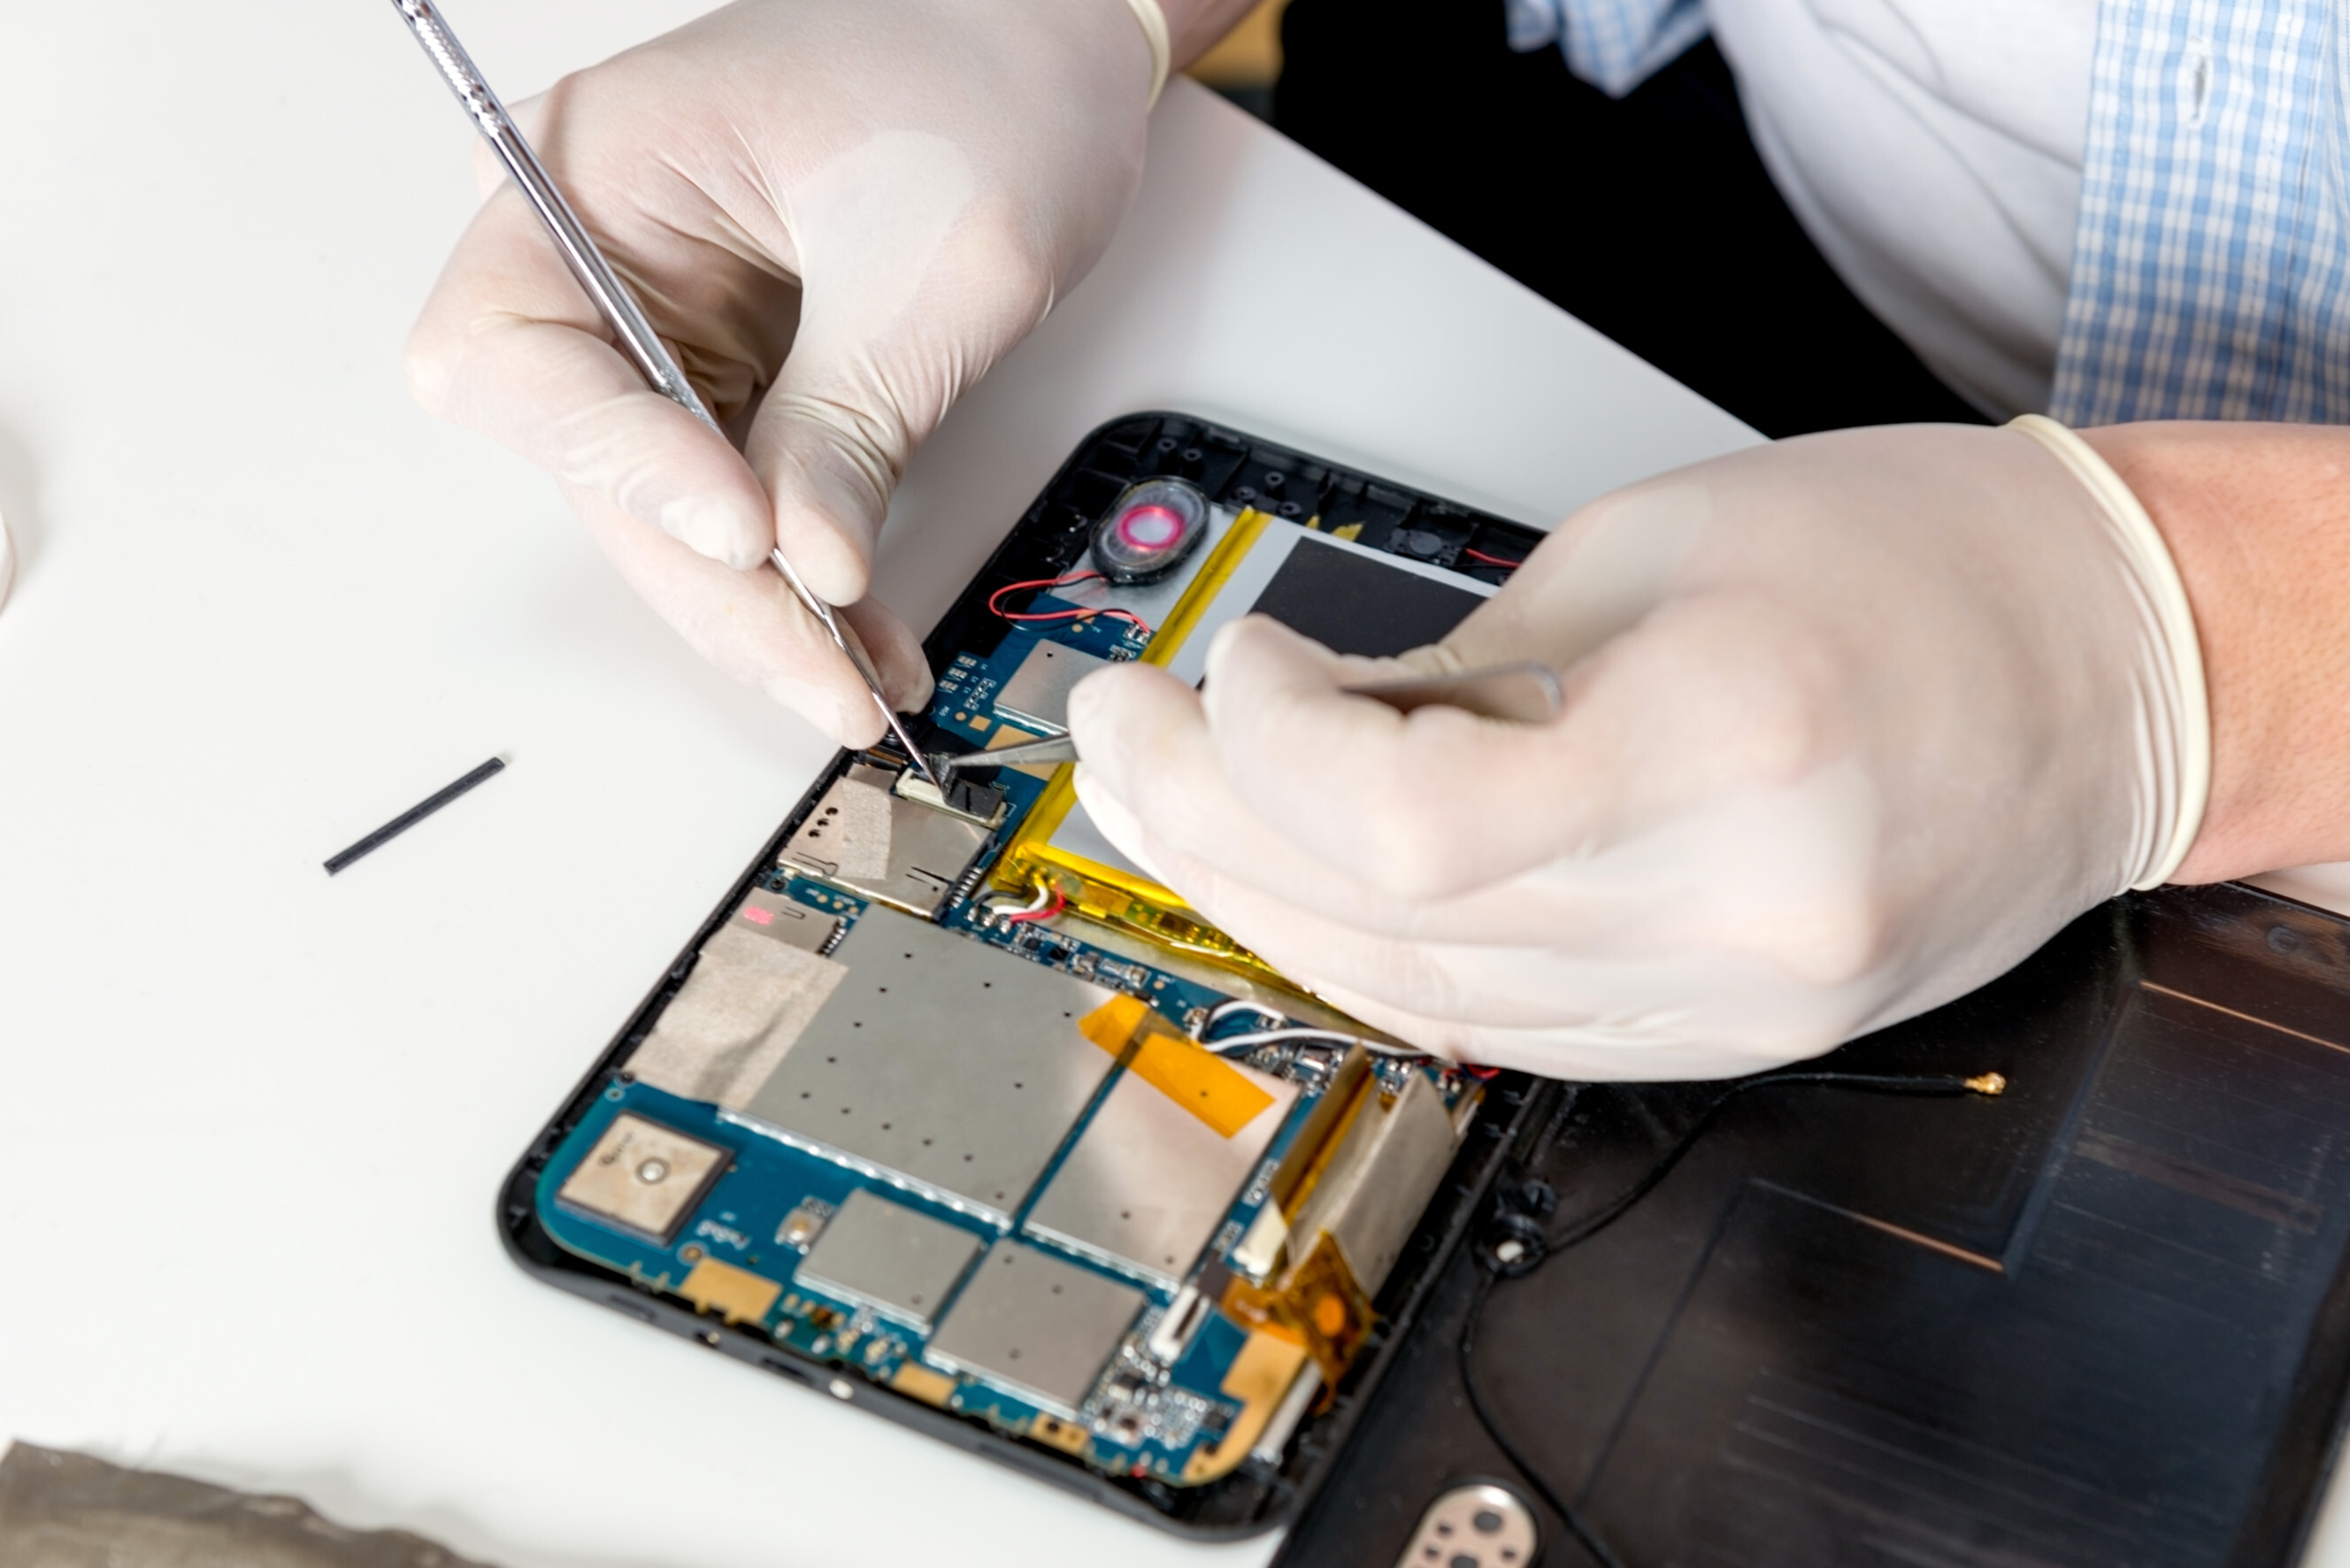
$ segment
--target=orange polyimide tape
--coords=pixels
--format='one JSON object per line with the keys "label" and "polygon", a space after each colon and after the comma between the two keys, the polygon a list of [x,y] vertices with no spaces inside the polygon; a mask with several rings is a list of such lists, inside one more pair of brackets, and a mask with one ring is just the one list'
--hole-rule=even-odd
{"label": "orange polyimide tape", "polygon": [[1079,1021],[1079,1029],[1097,1045],[1117,1057],[1125,1054],[1130,1043],[1134,1047],[1128,1071],[1149,1084],[1222,1137],[1232,1138],[1274,1103],[1274,1096],[1240,1070],[1180,1033],[1141,1000],[1119,995]]}

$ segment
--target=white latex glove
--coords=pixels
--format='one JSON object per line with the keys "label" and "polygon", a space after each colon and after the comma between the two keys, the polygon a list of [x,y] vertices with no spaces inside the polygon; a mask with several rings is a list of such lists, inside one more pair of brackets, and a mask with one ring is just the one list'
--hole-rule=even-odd
{"label": "white latex glove", "polygon": [[963,390],[1035,326],[1101,253],[1139,177],[1148,107],[1167,66],[1165,25],[1154,5],[1118,0],[744,0],[565,81],[515,110],[545,162],[743,450],[739,452],[645,385],[619,351],[522,199],[483,158],[490,195],[429,299],[410,342],[411,383],[427,408],[489,434],[551,472],[628,581],[704,656],[856,745],[879,738],[883,722],[851,668],[762,562],[777,542],[816,593],[846,610],[900,708],[919,708],[931,686],[917,641],[899,618],[865,597],[871,555],[892,489],[914,450]]}
{"label": "white latex glove", "polygon": [[2185,597],[2158,533],[2113,471],[2062,426],[2032,419],[2001,431],[1926,425],[1853,431],[1784,441],[1691,467],[1607,496],[1579,512],[1446,641],[1395,662],[1425,672],[1534,657],[1565,672],[1566,708],[1550,725],[1516,727],[1437,707],[1405,715],[1336,690],[1396,666],[1338,657],[1257,617],[1224,628],[1208,658],[1204,699],[1158,668],[1125,665],[1092,677],[1072,694],[1080,795],[1107,835],[1234,937],[1364,1021],[1443,1054],[1573,1078],[1649,1080],[1737,1075],[1811,1054],[1964,993],[2015,964],[2074,916],[2123,888],[2162,881],[2195,838],[2210,770],[2201,668]]}

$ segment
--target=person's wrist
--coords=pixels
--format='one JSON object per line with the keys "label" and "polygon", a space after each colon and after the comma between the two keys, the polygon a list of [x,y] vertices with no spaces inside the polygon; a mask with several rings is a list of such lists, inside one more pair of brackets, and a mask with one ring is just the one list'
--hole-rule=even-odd
{"label": "person's wrist", "polygon": [[2190,599],[2165,536],[2127,480],[2077,432],[2044,416],[2026,413],[2007,427],[2028,437],[2059,461],[2098,508],[2113,559],[2128,582],[2127,602],[2137,626],[2128,651],[2131,667],[2124,690],[2137,710],[2133,720],[2141,837],[2125,886],[2146,890],[2174,879],[2202,830],[2210,798],[2212,766],[2212,739],[2207,676]]}
{"label": "person's wrist", "polygon": [[1169,18],[1159,0],[1123,0],[1143,32],[1149,51],[1152,74],[1149,102],[1155,106],[1170,73],[1172,55]]}
{"label": "person's wrist", "polygon": [[2199,833],[2171,879],[2196,884],[2350,856],[2350,432],[2319,427],[2173,421],[2106,427],[2079,432],[2138,496],[2166,541],[2193,608],[2209,687],[2213,757],[2210,795]]}

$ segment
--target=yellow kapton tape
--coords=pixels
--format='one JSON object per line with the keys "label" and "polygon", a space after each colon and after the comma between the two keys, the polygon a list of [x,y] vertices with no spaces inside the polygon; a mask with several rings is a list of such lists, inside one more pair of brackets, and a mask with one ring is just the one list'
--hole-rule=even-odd
{"label": "yellow kapton tape", "polygon": [[1241,1071],[1183,1035],[1139,999],[1120,995],[1084,1017],[1078,1023],[1086,1037],[1114,1056],[1125,1055],[1130,1044],[1134,1048],[1127,1069],[1191,1112],[1220,1136],[1230,1139],[1274,1102],[1273,1096]]}

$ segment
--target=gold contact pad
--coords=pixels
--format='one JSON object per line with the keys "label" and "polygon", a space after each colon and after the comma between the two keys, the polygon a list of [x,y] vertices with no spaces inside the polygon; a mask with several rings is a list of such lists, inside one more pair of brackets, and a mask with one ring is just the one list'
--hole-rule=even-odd
{"label": "gold contact pad", "polygon": [[725,1151],[629,1113],[617,1116],[556,1193],[559,1203],[664,1242],[697,1199],[730,1159]]}

